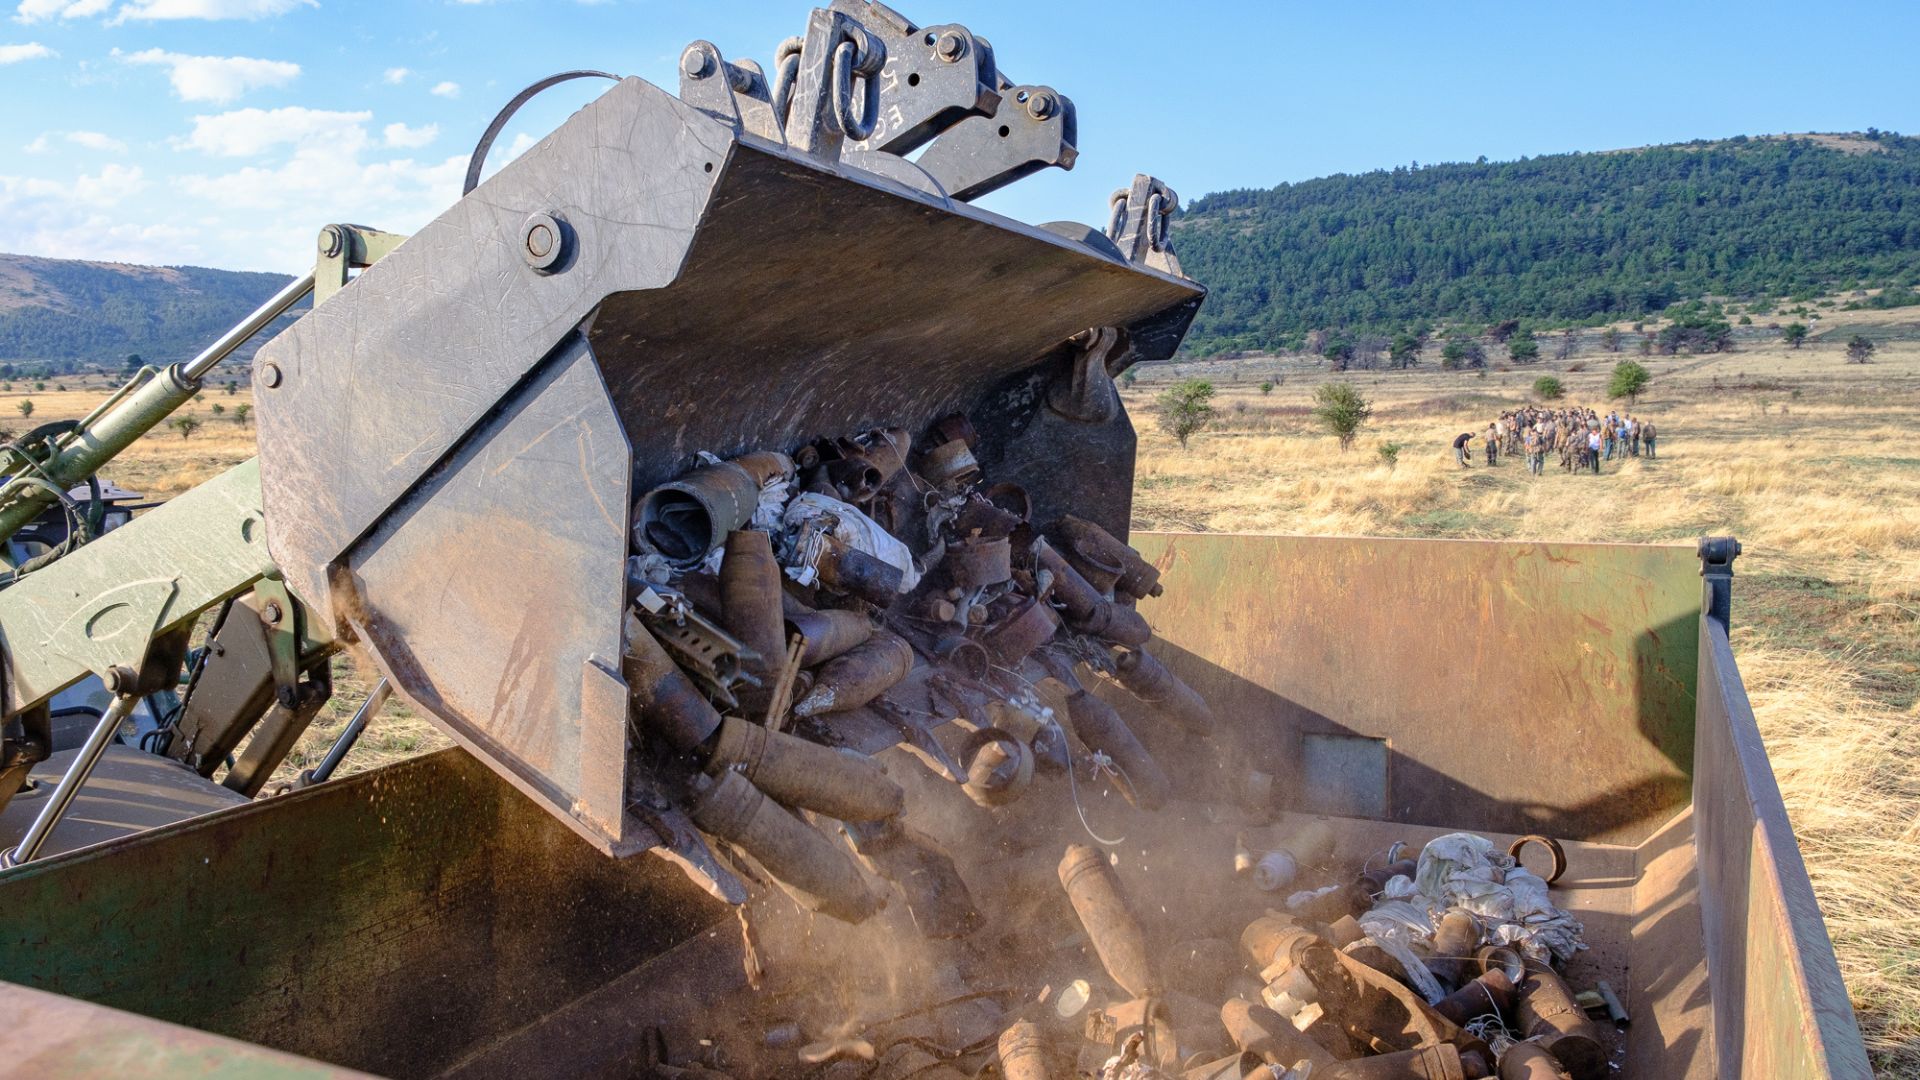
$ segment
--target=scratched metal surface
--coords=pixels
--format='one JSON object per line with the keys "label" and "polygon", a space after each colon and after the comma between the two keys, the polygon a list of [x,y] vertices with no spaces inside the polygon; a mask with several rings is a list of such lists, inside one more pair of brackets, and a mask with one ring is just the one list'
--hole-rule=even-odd
{"label": "scratched metal surface", "polygon": [[1723,1077],[1872,1077],[1855,1015],[1722,624],[1707,618],[1700,627],[1702,670],[1697,777],[1694,790],[1707,969],[1713,988],[1714,1035]]}
{"label": "scratched metal surface", "polygon": [[1691,547],[1138,533],[1132,542],[1164,572],[1165,596],[1140,605],[1155,629],[1161,658],[1206,698],[1243,749],[1227,760],[1258,763],[1276,774],[1283,799],[1314,779],[1292,774],[1302,732],[1349,733],[1387,739],[1390,818],[1409,822],[1635,844],[1689,802],[1699,599],[1698,564]]}
{"label": "scratched metal surface", "polygon": [[[488,421],[350,556],[351,573],[364,602],[353,618],[398,690],[550,811],[611,853],[627,854],[654,844],[653,832],[625,813],[625,683],[619,678],[630,478],[627,445],[589,351],[577,337]],[[590,693],[589,680],[611,681],[621,692],[610,696]]]}

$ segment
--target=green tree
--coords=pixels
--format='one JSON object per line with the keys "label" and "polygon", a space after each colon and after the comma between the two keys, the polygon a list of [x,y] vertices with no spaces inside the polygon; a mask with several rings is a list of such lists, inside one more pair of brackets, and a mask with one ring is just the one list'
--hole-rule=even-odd
{"label": "green tree", "polygon": [[45,392],[47,388],[47,384],[43,381],[37,381],[33,383],[33,388],[35,392]]}
{"label": "green tree", "polygon": [[1380,457],[1390,470],[1394,469],[1397,465],[1398,455],[1404,447],[1401,443],[1388,441],[1378,445],[1377,450]]}
{"label": "green tree", "polygon": [[1538,359],[1540,350],[1538,343],[1531,331],[1521,330],[1510,337],[1507,344],[1509,356],[1513,362],[1522,364],[1531,363]]}
{"label": "green tree", "polygon": [[1161,430],[1175,437],[1183,449],[1187,448],[1190,437],[1204,429],[1217,413],[1211,402],[1215,393],[1214,385],[1204,379],[1190,378],[1164,391],[1157,400],[1158,422]]}
{"label": "green tree", "polygon": [[1534,392],[1541,398],[1548,401],[1559,399],[1564,395],[1563,383],[1557,378],[1552,376],[1542,376],[1535,381],[1533,385]]}
{"label": "green tree", "polygon": [[1872,355],[1876,349],[1876,344],[1862,334],[1854,334],[1847,343],[1847,359],[1849,363],[1865,364],[1871,362]]}
{"label": "green tree", "polygon": [[1611,353],[1616,353],[1620,351],[1621,335],[1616,328],[1609,326],[1603,332],[1601,336],[1601,343],[1604,350]]}
{"label": "green tree", "polygon": [[211,413],[217,417],[223,415],[226,411],[225,405],[216,403],[211,406]]}
{"label": "green tree", "polygon": [[1650,372],[1643,366],[1633,361],[1622,361],[1615,366],[1608,387],[1609,399],[1628,398],[1631,406],[1637,399],[1638,394],[1644,391],[1651,378]]}
{"label": "green tree", "polygon": [[1316,403],[1313,413],[1330,433],[1336,436],[1343,451],[1350,449],[1360,429],[1372,415],[1372,404],[1350,383],[1324,383],[1316,389],[1314,397]]}
{"label": "green tree", "polygon": [[1419,362],[1422,343],[1419,337],[1409,333],[1401,332],[1394,337],[1389,347],[1389,358],[1394,368],[1404,369],[1416,366]]}
{"label": "green tree", "polygon": [[1132,388],[1137,381],[1137,373],[1134,369],[1130,367],[1120,376],[1119,383],[1122,388]]}
{"label": "green tree", "polygon": [[30,399],[23,399],[16,406],[22,417],[30,419],[35,409],[34,402]]}
{"label": "green tree", "polygon": [[1485,349],[1478,341],[1464,337],[1452,337],[1442,349],[1442,367],[1449,370],[1457,370],[1463,368],[1483,368],[1485,363]]}
{"label": "green tree", "polygon": [[250,416],[253,406],[248,403],[241,403],[235,405],[232,411],[234,421],[242,427],[247,427],[250,422]]}
{"label": "green tree", "polygon": [[203,424],[200,420],[190,415],[174,418],[169,425],[179,432],[183,440],[191,437]]}
{"label": "green tree", "polygon": [[1795,322],[1786,326],[1782,331],[1783,339],[1794,349],[1799,349],[1808,335],[1809,328],[1803,323]]}
{"label": "green tree", "polygon": [[128,374],[132,374],[136,373],[144,366],[144,362],[142,358],[138,353],[128,355],[123,366],[123,370]]}

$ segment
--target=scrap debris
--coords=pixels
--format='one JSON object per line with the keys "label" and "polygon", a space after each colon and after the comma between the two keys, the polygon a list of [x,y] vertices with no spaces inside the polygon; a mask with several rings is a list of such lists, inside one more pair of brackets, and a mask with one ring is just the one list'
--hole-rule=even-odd
{"label": "scrap debris", "polygon": [[[1036,522],[1031,498],[1015,484],[988,485],[975,454],[979,437],[966,417],[955,414],[915,438],[903,428],[888,427],[725,459],[702,453],[695,468],[643,494],[635,507],[626,668],[641,742],[658,775],[679,778],[646,796],[659,814],[673,809],[757,867],[740,867],[743,878],[771,877],[807,909],[858,923],[885,904],[866,887],[851,857],[857,852],[921,907],[969,909],[951,860],[910,830],[888,823],[903,811],[902,789],[865,755],[880,731],[981,805],[1000,806],[1021,796],[1037,773],[1060,773],[1074,756],[1060,719],[1031,686],[1051,676],[1067,688],[1065,720],[1090,758],[1106,763],[1128,800],[1148,808],[1164,805],[1171,787],[1165,774],[1112,705],[1089,689],[1079,673],[1114,683],[1183,730],[1205,737],[1214,719],[1201,697],[1144,649],[1153,634],[1134,604],[1163,592],[1158,571],[1103,526],[1071,515]],[[727,873],[707,852],[682,853],[691,864]],[[955,752],[936,733],[949,725],[964,733]],[[960,898],[926,895],[930,875]],[[731,882],[718,882],[714,892],[741,896]]]}

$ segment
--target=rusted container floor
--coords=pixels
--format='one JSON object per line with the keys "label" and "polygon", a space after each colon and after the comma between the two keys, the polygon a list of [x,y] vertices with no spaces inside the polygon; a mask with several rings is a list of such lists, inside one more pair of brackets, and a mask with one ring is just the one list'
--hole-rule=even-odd
{"label": "rusted container floor", "polygon": [[[915,823],[956,853],[986,925],[964,940],[928,939],[899,902],[857,928],[802,913],[777,890],[761,896],[747,909],[764,971],[757,989],[747,984],[740,922],[730,919],[607,985],[485,1046],[443,1075],[469,1080],[514,1077],[562,1063],[569,1076],[643,1076],[650,1061],[721,1068],[734,1076],[865,1076],[864,1067],[827,1071],[798,1061],[802,1044],[864,1038],[881,1060],[876,1078],[912,1071],[895,1065],[990,1043],[1003,1024],[994,1004],[1010,1011],[1079,977],[1116,996],[1080,930],[1054,872],[1066,843],[1092,843],[1063,784],[1041,784],[1013,807],[991,812],[931,794],[934,811]],[[1640,847],[1566,842],[1570,870],[1553,889],[1554,900],[1583,921],[1588,948],[1564,972],[1577,990],[1607,979],[1633,1013],[1633,1027],[1611,1034],[1618,1077],[1705,1077],[1711,1073],[1690,822],[1685,812]],[[1081,784],[1085,817],[1104,837],[1123,841],[1107,846],[1170,986],[1190,985],[1194,957],[1237,945],[1243,926],[1285,900],[1230,872],[1236,832],[1260,828],[1226,805],[1178,801],[1156,814],[1138,812]],[[1338,850],[1328,868],[1301,879],[1296,889],[1343,881],[1396,840],[1417,846],[1450,830],[1335,817]],[[1218,993],[1186,1010],[1214,1015],[1180,1019],[1183,1040],[1190,1029],[1219,1039]],[[1056,1047],[1071,1048],[1079,1041],[1074,1025],[1051,1032]],[[781,1025],[797,1024],[805,1036],[782,1042]]]}

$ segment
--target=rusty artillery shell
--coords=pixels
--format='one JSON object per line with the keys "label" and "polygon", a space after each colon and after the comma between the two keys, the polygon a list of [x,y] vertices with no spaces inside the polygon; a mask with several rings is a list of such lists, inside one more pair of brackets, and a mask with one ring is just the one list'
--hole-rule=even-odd
{"label": "rusty artillery shell", "polygon": [[932,439],[936,442],[959,440],[971,447],[977,445],[979,437],[969,418],[959,412],[945,416],[932,425]]}
{"label": "rusty artillery shell", "polygon": [[759,451],[741,455],[730,460],[748,473],[760,487],[776,479],[792,479],[796,474],[796,463],[787,454],[776,451]]}
{"label": "rusty artillery shell", "polygon": [[984,921],[951,858],[934,842],[905,825],[897,817],[871,822],[849,822],[845,825],[857,851],[871,864],[875,871],[899,888],[915,926],[923,936],[933,939],[953,939],[971,935]]}
{"label": "rusty artillery shell", "polygon": [[888,607],[897,599],[904,574],[899,568],[861,550],[832,541],[818,566],[821,582],[831,589],[852,596],[883,609]]}
{"label": "rusty artillery shell", "polygon": [[1498,1072],[1499,1080],[1569,1080],[1568,1074],[1553,1055],[1537,1044],[1525,1041],[1512,1043],[1499,1057]]}
{"label": "rusty artillery shell", "polygon": [[711,775],[727,769],[741,774],[771,798],[788,806],[799,807],[844,821],[876,820],[897,815],[904,807],[904,791],[869,757],[847,753],[731,716],[724,720],[706,768]]}
{"label": "rusty artillery shell", "polygon": [[1312,1080],[1467,1080],[1459,1050],[1451,1043],[1441,1043],[1418,1049],[1336,1062],[1314,1072]]}
{"label": "rusty artillery shell", "polygon": [[1164,589],[1159,582],[1160,572],[1129,546],[1095,523],[1070,515],[1064,515],[1055,528],[1070,547],[1096,556],[1100,562],[1122,566],[1123,570],[1116,584],[1117,588],[1138,599],[1161,595]]}
{"label": "rusty artillery shell", "polygon": [[1475,970],[1482,974],[1496,969],[1501,971],[1517,989],[1526,978],[1526,964],[1523,956],[1510,945],[1486,945],[1475,951]]}
{"label": "rusty artillery shell", "polygon": [[1254,1054],[1269,1064],[1289,1067],[1301,1061],[1307,1061],[1318,1067],[1330,1064],[1335,1060],[1324,1048],[1297,1030],[1289,1021],[1264,1006],[1235,998],[1226,1002],[1221,1009],[1220,1018],[1235,1046],[1244,1052]]}
{"label": "rusty artillery shell", "polygon": [[981,476],[981,469],[968,444],[963,439],[954,439],[935,447],[922,457],[921,472],[927,480],[938,486],[970,484]]}
{"label": "rusty artillery shell", "polygon": [[637,618],[629,617],[626,622],[626,651],[622,670],[630,689],[630,710],[644,730],[680,752],[693,751],[707,742],[721,727],[721,718],[699,690]]}
{"label": "rusty artillery shell", "polygon": [[1515,1013],[1518,1028],[1526,1038],[1536,1041],[1558,1059],[1575,1080],[1601,1080],[1610,1075],[1607,1050],[1597,1026],[1590,1021],[1565,982],[1551,970],[1532,970],[1519,990]]}
{"label": "rusty artillery shell", "polygon": [[828,481],[834,488],[839,498],[851,504],[860,505],[871,501],[885,481],[881,471],[863,458],[828,462],[824,469]]}
{"label": "rusty artillery shell", "polygon": [[1433,1005],[1434,1010],[1457,1025],[1463,1026],[1473,1018],[1491,1013],[1504,1018],[1512,1014],[1515,998],[1515,986],[1502,970],[1495,968],[1466,983],[1462,987]]}
{"label": "rusty artillery shell", "polygon": [[1346,914],[1330,923],[1328,930],[1330,938],[1335,946],[1342,949],[1366,937],[1365,931],[1351,914]]}
{"label": "rusty artillery shell", "polygon": [[1058,629],[1058,619],[1050,606],[1036,600],[1030,600],[1005,620],[982,640],[982,644],[996,664],[1010,668],[1015,667],[1036,649],[1052,640]]}
{"label": "rusty artillery shell", "polygon": [[1171,783],[1157,761],[1151,756],[1111,705],[1083,689],[1071,693],[1066,702],[1069,721],[1077,738],[1090,749],[1106,754],[1119,769],[1124,780],[1122,792],[1129,802],[1142,809],[1156,810],[1163,806],[1171,794]]}
{"label": "rusty artillery shell", "polygon": [[1286,918],[1274,915],[1265,915],[1254,920],[1242,931],[1241,944],[1251,959],[1255,971],[1264,970],[1284,959],[1291,965],[1311,942],[1324,942],[1318,935]]}
{"label": "rusty artillery shell", "polygon": [[800,662],[803,667],[810,667],[830,661],[865,643],[873,636],[874,628],[871,619],[859,612],[840,610],[793,610],[786,617],[787,629],[803,636],[804,644]]}
{"label": "rusty artillery shell", "polygon": [[1010,540],[1004,536],[996,538],[972,537],[948,543],[941,565],[949,580],[955,587],[971,590],[1005,582],[1012,576]]}
{"label": "rusty artillery shell", "polygon": [[1144,934],[1128,906],[1117,877],[1104,852],[1086,845],[1070,845],[1058,868],[1058,876],[1106,971],[1115,983],[1137,998],[1160,993],[1160,981],[1149,963]]}
{"label": "rusty artillery shell", "polygon": [[782,607],[781,571],[766,532],[741,529],[727,534],[719,577],[721,626],[760,656],[749,667],[758,676],[777,668],[785,656],[785,622]]}
{"label": "rusty artillery shell", "polygon": [[699,467],[642,495],[636,509],[635,538],[638,547],[658,554],[676,567],[687,568],[697,564],[722,543],[727,534],[749,523],[757,506],[761,487],[754,474],[737,462],[729,461]]}
{"label": "rusty artillery shell", "polygon": [[1447,912],[1436,927],[1431,945],[1431,956],[1427,963],[1430,970],[1440,979],[1450,985],[1458,986],[1467,981],[1476,966],[1475,953],[1481,943],[1481,930],[1478,922],[1471,913],[1457,908]]}
{"label": "rusty artillery shell", "polygon": [[1098,554],[1084,549],[1069,547],[1063,554],[1069,563],[1097,590],[1103,594],[1111,594],[1126,568],[1116,562],[1108,562],[1100,558]]}
{"label": "rusty artillery shell", "polygon": [[1003,1080],[1049,1080],[1049,1074],[1045,1041],[1039,1026],[1028,1020],[1017,1021],[1003,1031],[998,1040],[998,1050]]}
{"label": "rusty artillery shell", "polygon": [[1182,680],[1164,667],[1158,659],[1142,648],[1121,651],[1115,662],[1117,677],[1122,686],[1141,700],[1155,707],[1189,733],[1202,736],[1211,736],[1215,723],[1214,715],[1205,701]]}
{"label": "rusty artillery shell", "polygon": [[875,631],[867,641],[826,663],[816,675],[814,687],[792,707],[794,716],[804,717],[856,708],[873,701],[906,678],[914,663],[913,648],[903,639],[886,630]]}
{"label": "rusty artillery shell", "polygon": [[1076,631],[1135,648],[1143,646],[1151,639],[1151,629],[1143,618],[1133,609],[1114,603],[1099,592],[1054,549],[1043,542],[1037,548],[1039,564],[1053,576],[1053,595],[1063,606],[1069,626]]}
{"label": "rusty artillery shell", "polygon": [[728,769],[694,799],[691,816],[701,829],[735,845],[759,861],[803,907],[852,923],[859,923],[879,909],[883,900],[872,892],[844,849],[770,799],[742,775]]}

